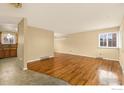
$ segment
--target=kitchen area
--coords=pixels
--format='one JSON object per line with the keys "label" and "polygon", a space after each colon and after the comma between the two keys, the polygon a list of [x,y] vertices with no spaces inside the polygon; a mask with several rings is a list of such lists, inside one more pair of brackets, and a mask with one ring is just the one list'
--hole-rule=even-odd
{"label": "kitchen area", "polygon": [[17,40],[18,42],[17,38],[18,40],[17,26],[10,24],[3,24],[5,25],[1,24],[0,25],[0,59],[6,58],[17,57],[17,43],[18,45]]}

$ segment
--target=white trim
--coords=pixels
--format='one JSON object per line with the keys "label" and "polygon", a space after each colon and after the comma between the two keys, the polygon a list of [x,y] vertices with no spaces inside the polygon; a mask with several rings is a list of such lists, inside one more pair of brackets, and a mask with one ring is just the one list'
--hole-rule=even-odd
{"label": "white trim", "polygon": [[116,49],[119,49],[119,47],[100,47],[100,46],[97,48],[101,48],[105,49],[103,48],[108,49],[114,49],[112,48]]}
{"label": "white trim", "polygon": [[119,40],[119,48],[122,48],[122,36],[120,30],[118,35],[119,37],[118,42]]}
{"label": "white trim", "polygon": [[[115,59],[102,57],[103,60],[108,60],[115,61],[119,61],[119,59]],[[85,56],[88,57],[96,58],[98,57],[92,56]]]}
{"label": "white trim", "polygon": [[[28,60],[27,63],[34,62],[39,60],[43,60],[44,58],[43,59],[41,58],[38,59]],[[55,56],[48,56],[48,58],[53,58]]]}
{"label": "white trim", "polygon": [[40,59],[35,59],[33,60],[28,60],[27,63],[34,62],[35,61],[42,60]]}
{"label": "white trim", "polygon": [[[28,59],[27,64],[31,62],[39,61],[40,60],[44,60],[41,58],[37,59],[29,60]],[[48,58],[53,58],[54,56],[53,54],[52,56],[48,56]],[[23,70],[27,70],[29,68],[23,68]]]}
{"label": "white trim", "polygon": [[[73,53],[61,52],[56,52],[58,53],[69,54],[73,55],[77,55],[86,57],[97,58],[97,56],[91,56],[78,54]],[[104,59],[109,60],[120,61],[119,59],[114,59],[102,57]]]}
{"label": "white trim", "polygon": [[51,58],[55,57],[54,54],[53,56],[49,56],[49,58]]}
{"label": "white trim", "polygon": [[28,70],[28,68],[23,68],[23,70]]}
{"label": "white trim", "polygon": [[108,58],[104,58],[102,59],[108,60],[119,61],[121,60],[118,59],[112,59]]}
{"label": "white trim", "polygon": [[[108,60],[115,61],[119,61],[119,59],[115,59],[102,57],[103,60]],[[86,57],[97,58],[96,56],[91,56],[83,55]],[[82,56],[81,54],[80,56]]]}

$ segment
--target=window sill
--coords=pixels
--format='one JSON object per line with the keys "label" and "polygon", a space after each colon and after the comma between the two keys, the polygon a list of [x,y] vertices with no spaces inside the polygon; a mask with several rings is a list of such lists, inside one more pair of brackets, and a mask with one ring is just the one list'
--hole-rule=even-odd
{"label": "window sill", "polygon": [[119,49],[119,47],[97,47],[99,48],[103,49],[101,48],[106,49]]}

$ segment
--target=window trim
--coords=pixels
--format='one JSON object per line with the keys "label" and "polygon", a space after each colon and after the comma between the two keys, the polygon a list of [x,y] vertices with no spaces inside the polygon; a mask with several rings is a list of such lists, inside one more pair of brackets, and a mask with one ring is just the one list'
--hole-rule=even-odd
{"label": "window trim", "polygon": [[[111,48],[109,49],[114,48],[119,48],[120,47],[119,42],[119,32],[102,32],[104,33],[99,33],[98,40],[99,40],[98,43],[98,47],[101,48]],[[111,33],[116,33],[117,37],[117,40],[116,45],[118,46],[114,47],[109,47],[108,44],[108,34],[110,34]],[[106,41],[107,45],[105,46],[100,46],[100,38],[101,34],[107,34],[107,43]]]}

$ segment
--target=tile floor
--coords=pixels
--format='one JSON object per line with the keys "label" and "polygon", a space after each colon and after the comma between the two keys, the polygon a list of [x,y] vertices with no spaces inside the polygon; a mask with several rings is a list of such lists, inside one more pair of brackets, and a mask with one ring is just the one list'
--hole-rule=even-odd
{"label": "tile floor", "polygon": [[32,71],[28,70],[24,71],[20,69],[16,61],[16,58],[7,58],[5,59],[0,59],[0,85],[68,85],[68,83],[60,79],[55,78],[41,73],[39,73]]}

